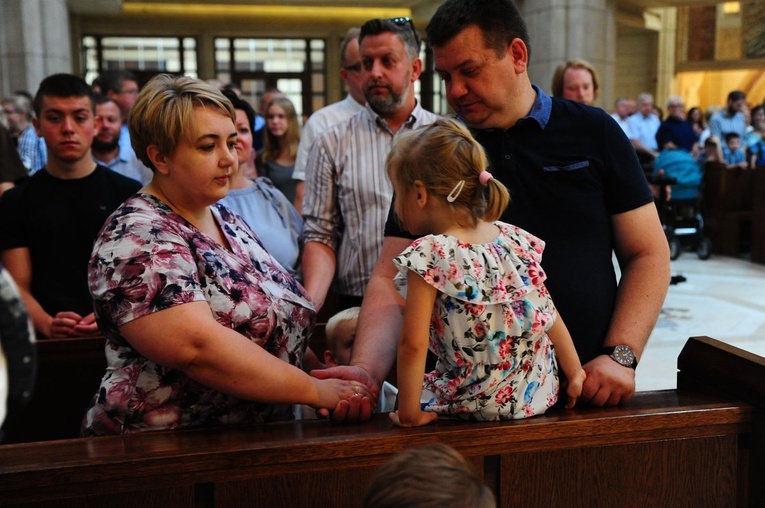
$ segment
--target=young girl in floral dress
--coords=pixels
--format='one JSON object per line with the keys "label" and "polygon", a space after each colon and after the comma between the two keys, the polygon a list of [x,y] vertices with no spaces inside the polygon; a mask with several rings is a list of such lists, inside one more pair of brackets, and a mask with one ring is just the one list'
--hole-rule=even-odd
{"label": "young girl in floral dress", "polygon": [[[398,346],[397,368],[399,407],[391,416],[396,426],[420,426],[436,420],[439,414],[474,420],[498,420],[524,418],[542,413],[558,401],[559,387],[556,356],[567,379],[567,408],[574,407],[586,376],[564,323],[558,315],[544,283],[546,276],[540,265],[544,242],[518,227],[497,221],[510,200],[506,187],[485,170],[488,161],[482,148],[462,125],[451,120],[441,120],[399,138],[390,152],[386,166],[396,194],[394,211],[405,229],[421,237],[393,260],[400,272],[394,281],[406,300],[403,331]],[[428,345],[438,359],[435,369],[423,377]]]}

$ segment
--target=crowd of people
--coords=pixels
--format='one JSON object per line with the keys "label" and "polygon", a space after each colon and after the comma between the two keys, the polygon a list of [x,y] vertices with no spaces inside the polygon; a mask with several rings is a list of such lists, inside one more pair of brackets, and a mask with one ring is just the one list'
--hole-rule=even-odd
{"label": "crowd of people", "polygon": [[[666,101],[666,112],[656,105],[651,93],[641,93],[634,100],[620,95],[614,102],[612,117],[622,128],[632,143],[645,167],[650,169],[661,151],[681,149],[690,154],[701,164],[709,160],[724,162],[729,169],[746,169],[765,164],[763,149],[765,130],[765,98],[759,103],[749,103],[744,91],[734,90],[729,93],[724,107],[713,105],[706,108],[706,112],[695,106],[687,109],[682,97],[672,95]],[[552,95],[592,106],[597,96],[599,78],[595,67],[583,60],[575,59],[567,61],[556,68],[551,85]]]}
{"label": "crowd of people", "polygon": [[[765,106],[748,107],[743,92],[733,91],[720,111],[686,110],[681,97],[669,97],[665,118],[649,93],[615,100],[613,115],[592,106],[600,89],[596,69],[584,60],[568,60],[556,70],[549,95],[529,79],[529,32],[513,1],[445,0],[424,29],[455,120],[424,110],[414,93],[422,68],[420,35],[410,18],[373,19],[348,32],[340,47],[341,76],[348,96],[312,114],[302,128],[292,101],[276,89],[265,91],[257,112],[235,85],[159,74],[143,85],[128,71],[107,71],[90,84],[69,73],[46,77],[32,98],[20,91],[2,100],[0,225],[1,297],[24,309],[39,340],[104,335],[108,368],[83,418],[83,436],[291,419],[310,412],[339,421],[367,421],[374,410],[388,412],[398,426],[424,425],[440,418],[498,420],[531,417],[557,404],[617,405],[628,402],[635,392],[635,371],[664,299],[669,281],[669,253],[645,171],[662,169],[673,154],[697,163],[720,159],[733,169],[765,164]],[[337,314],[326,327],[327,350],[313,350],[311,340],[318,318]],[[29,348],[29,328],[16,325],[18,349]],[[395,362],[399,392],[386,381]],[[621,278],[617,280],[611,254],[620,262]]]}

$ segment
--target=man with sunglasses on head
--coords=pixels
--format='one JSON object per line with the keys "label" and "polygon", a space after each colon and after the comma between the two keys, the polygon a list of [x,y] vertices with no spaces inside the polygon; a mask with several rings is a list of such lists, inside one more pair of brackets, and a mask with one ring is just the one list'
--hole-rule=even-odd
{"label": "man with sunglasses on head", "polygon": [[395,137],[402,133],[433,122],[438,116],[422,108],[415,98],[414,85],[422,70],[419,39],[410,20],[406,18],[388,19],[373,19],[364,23],[360,30],[361,83],[366,101],[365,108],[350,118],[329,128],[313,143],[308,159],[303,207],[305,245],[302,263],[304,286],[312,297],[318,311],[323,306],[328,290],[332,286],[341,309],[359,305],[383,244],[383,232],[394,191],[385,171],[385,160]]}
{"label": "man with sunglasses on head", "polygon": [[297,181],[294,206],[300,212],[302,207],[306,176],[305,171],[308,161],[308,155],[314,142],[319,135],[333,125],[349,118],[363,109],[366,103],[361,78],[361,60],[359,52],[359,28],[355,27],[348,30],[340,45],[340,61],[341,65],[340,74],[348,93],[345,99],[320,109],[312,114],[303,127],[292,177]]}
{"label": "man with sunglasses on head", "polygon": [[[530,82],[528,36],[525,22],[511,0],[446,0],[437,10],[427,28],[428,40],[433,49],[435,68],[445,83],[447,100],[485,148],[490,161],[492,174],[507,186],[513,199],[501,219],[527,230],[546,242],[542,265],[546,273],[548,289],[573,338],[587,376],[581,400],[597,406],[625,403],[635,394],[635,368],[660,311],[670,280],[668,247],[647,182],[631,144],[614,120],[600,109],[548,96]],[[381,255],[365,294],[350,366],[323,371],[319,376],[352,379],[366,383],[373,394],[393,365],[402,322],[403,301],[392,284],[396,269],[391,260],[412,242],[407,233],[389,222]],[[339,404],[332,416],[337,421],[367,420],[374,402],[362,396]],[[617,285],[611,254],[615,252],[621,267],[621,278]]]}

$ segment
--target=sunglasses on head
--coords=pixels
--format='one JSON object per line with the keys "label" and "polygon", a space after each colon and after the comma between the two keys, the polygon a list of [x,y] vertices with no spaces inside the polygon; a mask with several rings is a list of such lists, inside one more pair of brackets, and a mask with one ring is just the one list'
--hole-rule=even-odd
{"label": "sunglasses on head", "polygon": [[396,17],[390,18],[387,21],[400,28],[404,27],[407,25],[409,26],[414,36],[415,41],[418,46],[420,45],[420,40],[416,30],[414,26],[413,20],[409,17]]}

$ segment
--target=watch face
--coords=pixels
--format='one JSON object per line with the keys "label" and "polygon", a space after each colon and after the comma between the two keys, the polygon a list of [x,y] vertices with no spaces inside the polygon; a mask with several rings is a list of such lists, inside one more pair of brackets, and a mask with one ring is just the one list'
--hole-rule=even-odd
{"label": "watch face", "polygon": [[631,366],[635,360],[635,356],[632,350],[628,346],[620,345],[615,347],[612,356],[619,364],[626,366]]}

